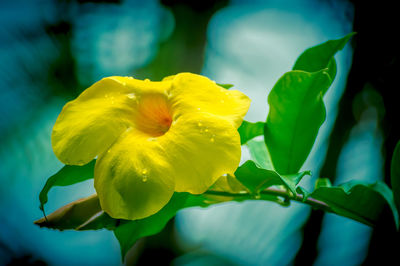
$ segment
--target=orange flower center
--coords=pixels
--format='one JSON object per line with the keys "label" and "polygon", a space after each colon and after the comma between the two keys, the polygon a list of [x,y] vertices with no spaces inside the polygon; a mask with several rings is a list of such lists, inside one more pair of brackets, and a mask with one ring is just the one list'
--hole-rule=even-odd
{"label": "orange flower center", "polygon": [[172,117],[170,109],[166,96],[160,95],[148,95],[140,100],[137,110],[138,112],[135,116],[135,122],[137,129],[153,137],[163,136],[169,129],[172,123]]}

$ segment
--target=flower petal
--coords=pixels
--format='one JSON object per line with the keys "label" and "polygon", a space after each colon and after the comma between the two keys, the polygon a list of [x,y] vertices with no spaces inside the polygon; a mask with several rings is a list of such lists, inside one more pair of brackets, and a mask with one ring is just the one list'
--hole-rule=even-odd
{"label": "flower petal", "polygon": [[143,94],[161,94],[165,95],[165,91],[170,87],[170,82],[154,82],[137,80],[127,77],[110,77],[101,80],[87,89],[76,99],[70,102],[65,105],[56,122],[52,134],[52,143],[53,149],[57,157],[65,164],[80,165],[86,164],[96,156],[105,151],[119,136],[123,131],[130,127],[134,127],[133,117],[138,101]]}
{"label": "flower petal", "polygon": [[206,113],[193,113],[178,118],[172,125],[169,131],[163,136],[158,139],[168,152],[166,159],[174,170],[175,184],[175,191],[180,192],[189,192],[195,194],[200,194],[207,190],[221,175],[229,173],[232,175],[239,165],[241,153],[240,138],[236,129],[232,126],[230,122],[213,115]]}
{"label": "flower petal", "polygon": [[230,121],[237,129],[242,122],[243,118],[249,109],[250,104],[250,100],[246,95],[239,91],[235,90],[227,90],[219,86],[213,81],[203,76],[189,73],[180,73],[168,79],[168,80],[172,80],[172,85],[169,93],[172,101],[172,108],[177,111],[177,115],[184,114],[190,112],[205,112],[213,114]]}
{"label": "flower petal", "polygon": [[112,146],[109,150],[100,156],[96,163],[94,184],[99,198],[102,209],[114,218],[128,219],[132,220],[144,218],[158,212],[162,207],[168,203],[174,191],[174,165],[170,165],[165,159],[166,150],[158,141],[154,141],[145,134],[135,129],[131,129],[124,133]]}

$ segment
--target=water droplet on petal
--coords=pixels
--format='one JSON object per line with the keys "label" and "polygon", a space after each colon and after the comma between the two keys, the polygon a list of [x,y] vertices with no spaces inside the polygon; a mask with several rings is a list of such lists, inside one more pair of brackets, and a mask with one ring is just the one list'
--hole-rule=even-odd
{"label": "water droplet on petal", "polygon": [[147,169],[143,169],[141,173],[142,175],[142,180],[143,182],[147,182],[148,178],[147,173],[148,175],[148,170]]}
{"label": "water droplet on petal", "polygon": [[167,97],[172,97],[172,92],[167,90],[166,89],[165,94]]}
{"label": "water droplet on petal", "polygon": [[129,93],[128,95],[127,93],[127,97],[130,99],[135,99],[136,97],[137,96],[133,93]]}

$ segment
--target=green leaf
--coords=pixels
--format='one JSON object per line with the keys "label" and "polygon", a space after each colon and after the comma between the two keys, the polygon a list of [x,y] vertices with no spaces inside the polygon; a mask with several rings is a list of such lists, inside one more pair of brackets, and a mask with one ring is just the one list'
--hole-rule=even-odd
{"label": "green leaf", "polygon": [[276,185],[282,185],[289,189],[293,194],[296,194],[296,186],[304,176],[311,174],[308,171],[292,175],[285,176],[279,175],[276,171],[260,168],[257,164],[252,161],[247,161],[237,169],[235,173],[236,178],[254,194],[258,194],[262,190],[269,187]]}
{"label": "green leaf", "polygon": [[89,163],[83,166],[76,166],[66,165],[60,170],[55,174],[48,179],[44,186],[39,195],[40,204],[40,208],[43,212],[44,208],[44,204],[48,202],[48,193],[51,188],[55,186],[67,186],[93,178],[94,173],[95,159]]}
{"label": "green leaf", "polygon": [[251,158],[253,160],[263,168],[266,169],[270,170],[274,170],[269,153],[266,146],[264,141],[262,140],[251,140],[246,143],[247,147],[248,146]]}
{"label": "green leaf", "polygon": [[398,211],[400,211],[400,141],[399,141],[396,146],[392,157],[391,164],[391,185],[393,190],[394,200]]}
{"label": "green leaf", "polygon": [[252,123],[254,122],[243,121],[243,122],[239,128],[238,129],[239,135],[240,133],[241,142],[242,146],[244,144],[255,137],[260,136],[264,134],[264,122],[260,122]]}
{"label": "green leaf", "polygon": [[299,185],[296,189],[296,192],[301,195],[302,195],[302,202],[305,203],[310,194],[310,192],[309,192],[304,188],[300,186]]}
{"label": "green leaf", "polygon": [[331,181],[327,178],[319,178],[316,180],[315,187],[315,188],[324,187],[330,187],[332,186]]}
{"label": "green leaf", "polygon": [[[355,33],[350,33],[342,38],[335,40],[330,40],[326,42],[310,48],[304,51],[298,58],[292,70],[301,70],[309,72],[314,72],[319,71],[323,69],[328,69],[327,71],[333,81],[336,75],[336,62],[334,56],[338,51],[343,49],[346,44]],[[326,90],[322,93],[325,94]]]}
{"label": "green leaf", "polygon": [[34,222],[37,226],[61,230],[71,229],[78,230],[95,230],[104,228],[111,229],[115,228],[117,221],[109,216],[101,209],[98,197],[95,194],[86,198],[80,199],[66,205],[60,208],[49,215]]}
{"label": "green leaf", "polygon": [[158,213],[143,219],[131,221],[122,221],[120,225],[113,231],[120,244],[122,258],[124,258],[127,252],[135,243],[139,239],[146,236],[154,235],[162,230],[170,219],[176,215],[177,211],[183,208],[194,206],[209,206],[204,201],[203,196],[197,196],[186,193],[175,193],[168,204],[161,209]]}
{"label": "green leaf", "polygon": [[229,84],[223,84],[217,83],[217,85],[224,88],[228,90],[229,89],[233,87],[235,85]]}
{"label": "green leaf", "polygon": [[281,176],[287,185],[290,186],[290,189],[295,196],[296,187],[305,175],[311,176],[311,171],[304,171],[295,174],[287,175],[281,175]]}
{"label": "green leaf", "polygon": [[328,74],[324,70],[312,73],[300,71],[291,71],[284,74],[275,85],[269,95],[268,100],[270,109],[264,131],[264,138],[275,169],[281,174],[292,174],[298,172],[306,159],[314,143],[320,127],[324,121],[326,116],[325,108],[322,97],[322,92],[328,89],[332,82]]}
{"label": "green leaf", "polygon": [[332,210],[336,214],[347,217],[365,224],[372,226],[377,222],[382,212],[389,207],[392,211],[396,226],[398,229],[398,213],[395,207],[392,193],[385,183],[379,182],[372,184],[365,184],[360,182],[352,181],[338,186],[327,187],[323,186],[316,188],[313,192],[309,194],[309,197],[326,203]]}

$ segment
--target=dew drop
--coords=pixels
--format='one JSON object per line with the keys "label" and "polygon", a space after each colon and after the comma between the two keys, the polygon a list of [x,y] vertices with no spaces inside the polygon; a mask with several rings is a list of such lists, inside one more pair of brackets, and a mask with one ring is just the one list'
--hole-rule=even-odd
{"label": "dew drop", "polygon": [[166,96],[170,98],[171,96],[172,98],[172,92],[171,92],[167,90],[166,89],[165,94]]}
{"label": "dew drop", "polygon": [[148,178],[147,173],[148,175],[148,170],[147,169],[143,169],[141,173],[142,175],[142,180],[143,182],[147,182]]}
{"label": "dew drop", "polygon": [[143,182],[147,182],[148,178],[147,174],[148,172],[148,170],[147,169],[143,169],[141,173],[142,175],[142,180]]}
{"label": "dew drop", "polygon": [[128,95],[127,93],[127,97],[130,99],[135,99],[136,97],[137,96],[133,93],[129,93]]}

